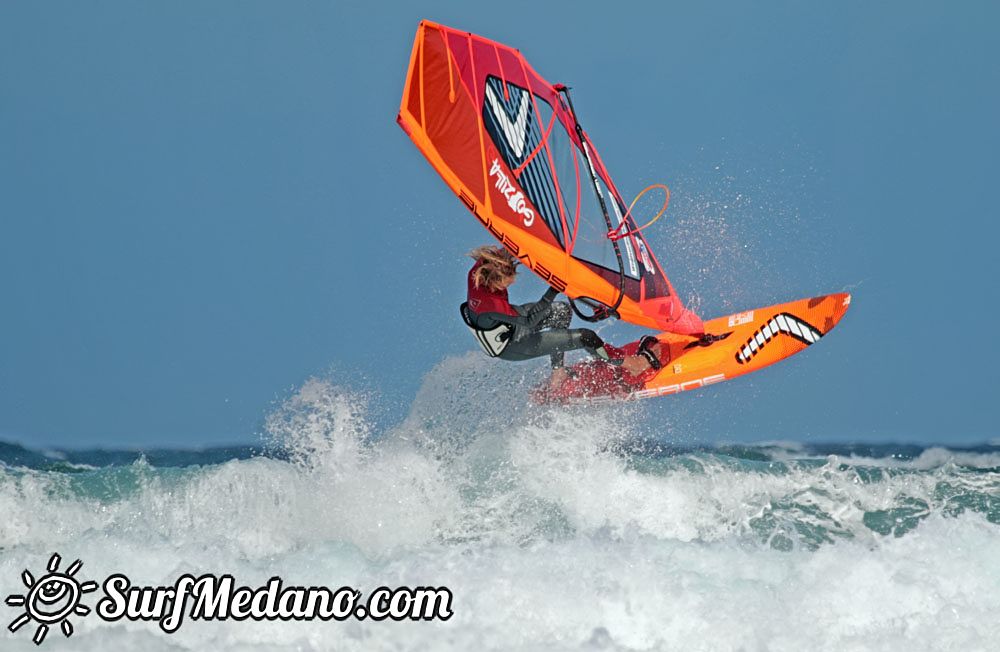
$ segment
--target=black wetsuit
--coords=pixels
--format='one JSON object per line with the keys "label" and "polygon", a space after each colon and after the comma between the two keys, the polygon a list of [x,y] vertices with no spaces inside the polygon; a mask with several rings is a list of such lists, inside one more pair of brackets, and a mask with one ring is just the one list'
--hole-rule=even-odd
{"label": "black wetsuit", "polygon": [[470,312],[476,327],[488,330],[502,323],[514,326],[510,340],[498,357],[511,361],[522,361],[549,354],[553,369],[563,366],[565,351],[586,349],[592,356],[607,360],[604,344],[600,337],[590,329],[568,329],[573,314],[570,305],[565,302],[552,302],[559,292],[550,288],[540,300],[532,303],[510,306],[519,314],[515,316],[497,312]]}

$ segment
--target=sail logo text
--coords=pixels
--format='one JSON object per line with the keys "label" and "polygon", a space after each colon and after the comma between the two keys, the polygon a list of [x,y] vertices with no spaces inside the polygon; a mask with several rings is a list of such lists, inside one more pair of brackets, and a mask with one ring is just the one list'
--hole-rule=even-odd
{"label": "sail logo text", "polygon": [[537,274],[559,292],[564,292],[567,287],[567,282],[549,270],[541,263],[532,259],[527,250],[523,249],[509,234],[501,230],[504,223],[498,220],[496,224],[490,217],[481,214],[480,208],[474,200],[464,189],[459,189],[458,194],[460,199],[489,232],[499,241],[523,264]]}
{"label": "sail logo text", "polygon": [[525,227],[531,227],[535,218],[535,214],[533,210],[527,207],[527,203],[524,194],[509,179],[499,163],[498,159],[494,159],[490,171],[490,176],[496,177],[495,187],[503,195],[511,209],[515,212],[523,216],[523,222]]}
{"label": "sail logo text", "polygon": [[728,319],[728,327],[732,328],[741,325],[752,322],[754,318],[754,311],[746,311],[738,314],[730,315]]}

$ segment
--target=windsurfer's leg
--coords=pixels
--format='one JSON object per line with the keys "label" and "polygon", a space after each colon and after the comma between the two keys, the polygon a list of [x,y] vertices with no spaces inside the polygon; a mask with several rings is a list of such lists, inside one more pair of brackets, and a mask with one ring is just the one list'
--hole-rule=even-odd
{"label": "windsurfer's leg", "polygon": [[[567,330],[572,318],[572,310],[569,304],[565,302],[556,302],[540,301],[516,306],[514,307],[521,315],[527,315],[536,310],[542,310],[546,313],[542,320],[531,330],[518,329],[515,342],[522,342],[527,340],[532,336],[548,329]],[[580,348],[579,344],[565,349],[561,348],[561,344],[557,341],[560,350],[550,354],[551,365],[554,369],[562,367],[564,362],[564,351]],[[546,347],[550,343],[546,341],[541,345]],[[545,353],[529,356],[536,357]],[[532,349],[530,345],[526,350]]]}
{"label": "windsurfer's leg", "polygon": [[[567,329],[572,319],[572,311],[568,303],[562,302],[555,302],[551,304],[548,316],[541,324],[542,327],[548,329]],[[554,369],[563,368],[565,355],[563,351],[551,353],[550,357],[551,367]]]}
{"label": "windsurfer's leg", "polygon": [[600,357],[596,350],[603,345],[603,341],[592,331],[588,329],[574,329],[556,328],[532,333],[520,339],[510,342],[499,357],[506,360],[515,361],[522,361],[550,354],[554,367],[562,366],[563,354],[567,351],[585,349],[596,357]]}

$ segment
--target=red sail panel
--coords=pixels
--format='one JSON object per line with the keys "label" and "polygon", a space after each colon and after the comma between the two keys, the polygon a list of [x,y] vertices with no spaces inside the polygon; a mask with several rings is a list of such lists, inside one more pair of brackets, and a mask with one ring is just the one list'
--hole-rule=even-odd
{"label": "red sail panel", "polygon": [[622,295],[618,312],[625,321],[682,334],[699,334],[703,328],[700,318],[684,308],[642,234],[633,234],[619,240],[620,266],[594,186],[601,194],[614,227],[626,222],[625,231],[635,229],[619,193],[588,136],[587,143],[597,182],[593,178],[571,109],[558,89],[538,75],[517,50],[475,35],[424,21],[418,28],[397,121],[444,180],[488,230],[542,279],[571,298],[588,297],[613,306]]}

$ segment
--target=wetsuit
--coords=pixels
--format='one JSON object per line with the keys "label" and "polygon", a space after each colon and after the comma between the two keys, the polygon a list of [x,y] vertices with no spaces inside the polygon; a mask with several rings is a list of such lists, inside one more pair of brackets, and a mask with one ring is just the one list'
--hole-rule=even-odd
{"label": "wetsuit", "polygon": [[507,290],[490,290],[484,287],[475,288],[473,276],[479,262],[469,271],[468,284],[468,306],[474,328],[490,330],[504,323],[512,327],[505,346],[496,356],[509,361],[522,361],[549,354],[553,368],[563,366],[565,351],[585,349],[594,357],[605,360],[620,360],[624,357],[617,348],[605,344],[598,335],[589,329],[568,329],[573,313],[568,302],[552,302],[559,293],[551,288],[536,302],[518,305],[510,305]]}

